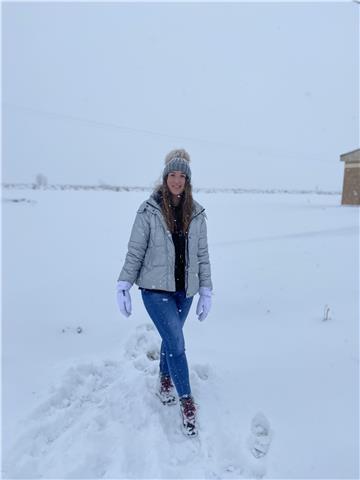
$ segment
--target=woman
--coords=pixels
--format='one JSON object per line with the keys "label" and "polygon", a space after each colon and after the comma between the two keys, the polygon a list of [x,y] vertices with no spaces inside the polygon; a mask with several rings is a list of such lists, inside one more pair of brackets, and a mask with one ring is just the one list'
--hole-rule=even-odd
{"label": "woman", "polygon": [[204,208],[192,198],[190,159],[189,155],[183,148],[170,151],[165,159],[165,167],[163,171],[163,182],[138,209],[128,245],[127,255],[117,283],[117,298],[120,311],[126,316],[131,315],[131,300],[129,291],[134,282],[139,286],[145,307],[162,339],[160,357],[159,396],[164,405],[175,404],[174,385],[179,397],[184,430],[186,434],[192,436],[197,434],[196,417],[196,407],[191,392],[183,332],[183,326],[190,309],[194,294],[200,293],[196,311],[199,320],[204,320],[208,314],[211,306],[212,285],[207,240],[207,232]]}

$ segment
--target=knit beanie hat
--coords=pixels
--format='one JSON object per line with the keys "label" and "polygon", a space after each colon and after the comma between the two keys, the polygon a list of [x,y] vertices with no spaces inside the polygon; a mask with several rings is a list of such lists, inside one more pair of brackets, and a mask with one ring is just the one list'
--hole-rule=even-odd
{"label": "knit beanie hat", "polygon": [[191,171],[189,163],[190,161],[190,157],[188,153],[183,149],[176,149],[171,151],[166,155],[165,160],[165,167],[163,171],[163,178],[166,178],[170,172],[179,171],[183,173],[187,176],[190,181],[191,179]]}

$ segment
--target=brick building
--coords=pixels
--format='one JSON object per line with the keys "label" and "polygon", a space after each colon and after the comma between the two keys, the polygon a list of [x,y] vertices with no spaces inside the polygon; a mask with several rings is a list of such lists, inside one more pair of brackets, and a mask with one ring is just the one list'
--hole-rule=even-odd
{"label": "brick building", "polygon": [[360,149],[358,149],[344,154],[340,155],[340,160],[345,162],[343,187],[342,198],[342,205],[360,205]]}

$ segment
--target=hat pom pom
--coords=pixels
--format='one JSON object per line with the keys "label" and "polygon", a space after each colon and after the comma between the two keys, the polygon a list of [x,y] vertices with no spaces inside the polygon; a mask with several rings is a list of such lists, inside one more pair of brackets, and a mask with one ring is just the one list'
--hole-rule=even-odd
{"label": "hat pom pom", "polygon": [[190,162],[190,156],[186,150],[184,149],[174,149],[167,154],[165,158],[165,165],[167,165],[172,159],[176,158],[180,158],[187,161],[188,162]]}

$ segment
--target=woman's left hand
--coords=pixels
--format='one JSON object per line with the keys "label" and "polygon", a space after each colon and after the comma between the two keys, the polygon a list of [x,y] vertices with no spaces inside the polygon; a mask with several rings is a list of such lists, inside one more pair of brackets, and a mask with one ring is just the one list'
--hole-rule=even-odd
{"label": "woman's left hand", "polygon": [[200,295],[197,306],[196,311],[197,316],[198,314],[198,320],[201,321],[205,320],[211,308],[212,298],[211,299],[212,294],[211,289],[207,287],[200,287],[199,293]]}

